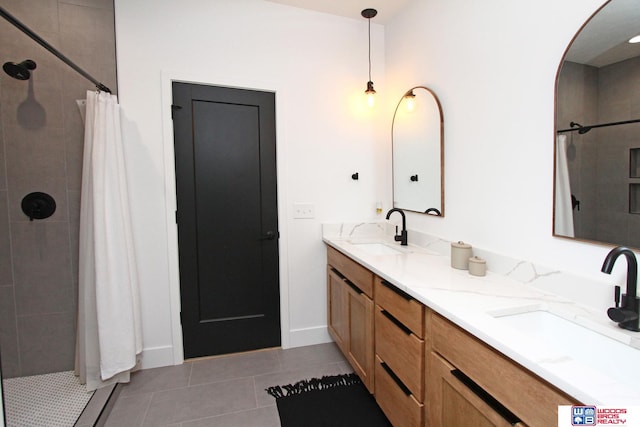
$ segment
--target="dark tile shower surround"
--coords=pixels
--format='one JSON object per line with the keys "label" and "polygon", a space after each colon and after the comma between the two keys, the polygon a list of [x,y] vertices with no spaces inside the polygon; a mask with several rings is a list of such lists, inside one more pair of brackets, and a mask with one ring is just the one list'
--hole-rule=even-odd
{"label": "dark tile shower surround", "polygon": [[[6,21],[0,17],[0,62],[21,62],[27,58],[38,64],[28,81],[16,80],[4,74],[0,81],[0,340],[2,371],[5,378],[71,370],[74,364],[80,183],[82,163],[83,127],[75,99],[84,99],[87,90],[93,89],[93,85]],[[90,73],[97,76],[115,91],[116,87],[114,16],[112,0],[92,0],[81,5],[61,0],[4,0],[2,7]],[[20,206],[23,196],[35,191],[46,192],[55,198],[57,209],[51,218],[31,222],[22,212]]]}

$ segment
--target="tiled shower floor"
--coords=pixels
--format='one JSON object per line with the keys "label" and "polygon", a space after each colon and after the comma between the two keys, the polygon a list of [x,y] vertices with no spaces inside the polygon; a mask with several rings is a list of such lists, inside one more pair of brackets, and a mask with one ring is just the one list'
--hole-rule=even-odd
{"label": "tiled shower floor", "polygon": [[94,393],[87,392],[84,386],[79,383],[77,378],[72,371],[55,373],[24,377],[12,378],[3,380],[4,406],[6,417],[7,427],[72,427]]}

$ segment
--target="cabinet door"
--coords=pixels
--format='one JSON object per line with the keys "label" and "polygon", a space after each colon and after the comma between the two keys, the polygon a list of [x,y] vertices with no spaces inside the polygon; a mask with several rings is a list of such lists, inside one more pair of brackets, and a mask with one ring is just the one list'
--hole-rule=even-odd
{"label": "cabinet door", "polygon": [[331,267],[328,267],[327,284],[327,303],[328,329],[330,334],[343,353],[348,353],[348,322],[347,299],[346,286],[343,279],[335,273]]}
{"label": "cabinet door", "polygon": [[534,374],[438,314],[430,313],[430,335],[432,349],[471,378],[481,387],[524,420],[531,427],[546,427],[558,424],[558,405],[580,404],[569,396],[541,379]]}
{"label": "cabinet door", "polygon": [[347,298],[348,321],[349,337],[347,355],[354,369],[370,392],[373,393],[374,348],[373,339],[373,301],[365,294],[361,291],[345,282],[345,286]]}
{"label": "cabinet door", "polygon": [[469,382],[463,374],[438,355],[432,352],[429,357],[427,373],[427,391],[431,409],[427,414],[430,427],[510,427],[514,426],[527,427],[498,402],[474,384]]}

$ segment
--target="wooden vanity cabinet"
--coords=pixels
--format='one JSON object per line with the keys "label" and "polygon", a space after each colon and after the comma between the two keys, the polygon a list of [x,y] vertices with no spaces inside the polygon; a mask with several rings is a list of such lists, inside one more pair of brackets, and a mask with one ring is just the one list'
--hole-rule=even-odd
{"label": "wooden vanity cabinet", "polygon": [[544,427],[557,425],[557,409],[559,405],[575,405],[580,403],[493,348],[435,312],[340,252],[327,246],[328,329],[330,334],[393,425],[397,427],[487,427],[491,426]]}
{"label": "wooden vanity cabinet", "polygon": [[424,335],[424,306],[416,300],[391,284],[376,276],[374,280],[374,290],[376,307],[375,316],[375,339],[376,369],[375,394],[376,400],[394,426],[411,427],[423,425],[424,389],[424,354],[425,350]]}
{"label": "wooden vanity cabinet", "polygon": [[428,426],[442,426],[507,427],[515,426],[524,427],[526,426],[514,416],[509,416],[495,406],[495,402],[488,402],[486,397],[466,378],[459,375],[460,371],[450,364],[436,353],[430,351],[427,363],[434,379],[430,382],[429,399]]}
{"label": "wooden vanity cabinet", "polygon": [[327,254],[328,263],[327,268],[328,329],[330,334],[364,384],[370,392],[374,393],[374,356],[373,331],[374,325],[373,298],[373,273],[331,247],[327,247]]}
{"label": "wooden vanity cabinet", "polygon": [[580,403],[446,319],[429,310],[426,317],[426,327],[431,346],[426,363],[426,399],[428,403],[426,414],[428,427],[460,427],[458,416],[476,420],[477,424],[465,422],[461,425],[493,426],[514,425],[518,426],[543,427],[557,425],[557,413],[558,405],[574,405]]}

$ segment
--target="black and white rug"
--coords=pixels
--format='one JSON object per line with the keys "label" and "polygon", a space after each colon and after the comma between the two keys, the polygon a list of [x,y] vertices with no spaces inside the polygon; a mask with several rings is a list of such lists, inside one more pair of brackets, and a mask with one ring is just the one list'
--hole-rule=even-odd
{"label": "black and white rug", "polygon": [[265,390],[275,398],[281,422],[282,427],[360,427],[390,427],[391,425],[374,399],[356,374],[348,374],[303,380],[293,384],[270,387]]}

